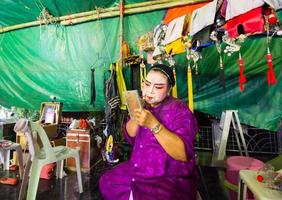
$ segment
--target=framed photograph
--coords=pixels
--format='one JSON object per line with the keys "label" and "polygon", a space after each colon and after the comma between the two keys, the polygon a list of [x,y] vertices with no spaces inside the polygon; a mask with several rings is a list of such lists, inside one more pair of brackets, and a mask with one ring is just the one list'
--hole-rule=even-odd
{"label": "framed photograph", "polygon": [[54,111],[50,111],[46,113],[45,116],[45,124],[53,124],[55,120],[55,112]]}
{"label": "framed photograph", "polygon": [[60,102],[43,102],[41,103],[40,114],[40,123],[45,124],[57,124],[59,123],[61,118],[62,108],[63,104]]}
{"label": "framed photograph", "polygon": [[56,109],[55,105],[49,104],[51,105],[45,105],[42,109],[41,113],[41,117],[40,121],[43,123],[54,123],[55,115],[54,116],[55,112],[55,108]]}

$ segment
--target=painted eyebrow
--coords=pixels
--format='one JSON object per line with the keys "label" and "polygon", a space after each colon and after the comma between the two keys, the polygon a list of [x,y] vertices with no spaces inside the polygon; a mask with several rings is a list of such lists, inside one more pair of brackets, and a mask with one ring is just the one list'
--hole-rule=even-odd
{"label": "painted eyebrow", "polygon": [[148,83],[151,84],[151,82],[147,80],[144,81]]}
{"label": "painted eyebrow", "polygon": [[158,86],[163,86],[167,84],[163,83],[156,83],[153,85]]}
{"label": "painted eyebrow", "polygon": [[[155,83],[154,85],[159,86],[163,86],[167,84],[163,83]],[[151,84],[152,84],[150,81],[146,80],[145,81],[146,83]]]}

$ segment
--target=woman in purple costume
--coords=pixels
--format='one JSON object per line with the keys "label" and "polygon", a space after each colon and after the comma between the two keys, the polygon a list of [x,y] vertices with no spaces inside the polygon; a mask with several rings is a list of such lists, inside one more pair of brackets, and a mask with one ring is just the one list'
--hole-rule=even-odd
{"label": "woman in purple costume", "polygon": [[169,96],[171,88],[174,86],[175,82],[172,69],[162,64],[157,64],[150,69],[142,88],[142,94],[146,104],[143,110],[135,110],[132,118],[124,125],[124,134],[129,143],[134,145],[130,160],[120,164],[111,170],[107,171],[100,179],[100,190],[105,200],[127,200],[131,199],[138,200],[196,200],[197,192],[198,176],[195,162],[194,141],[197,130],[197,123],[195,117],[184,102]]}

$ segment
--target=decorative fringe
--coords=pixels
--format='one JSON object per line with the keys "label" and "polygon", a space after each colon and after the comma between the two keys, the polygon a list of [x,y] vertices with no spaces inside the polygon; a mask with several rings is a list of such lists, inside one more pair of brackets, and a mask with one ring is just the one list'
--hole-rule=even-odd
{"label": "decorative fringe", "polygon": [[175,67],[173,67],[173,73],[175,81],[175,84],[172,89],[172,96],[176,98],[178,97],[177,88],[177,83],[176,74]]}
{"label": "decorative fringe", "polygon": [[239,62],[238,60],[239,64],[240,75],[239,79],[240,91],[243,91],[244,89],[244,84],[245,84],[247,80],[244,74],[244,65],[243,60],[241,56],[241,54],[239,51]]}
{"label": "decorative fringe", "polygon": [[269,87],[271,85],[275,85],[277,82],[275,75],[275,73],[273,69],[272,56],[268,47],[267,60],[267,61],[269,68],[269,69],[267,73],[267,78]]}

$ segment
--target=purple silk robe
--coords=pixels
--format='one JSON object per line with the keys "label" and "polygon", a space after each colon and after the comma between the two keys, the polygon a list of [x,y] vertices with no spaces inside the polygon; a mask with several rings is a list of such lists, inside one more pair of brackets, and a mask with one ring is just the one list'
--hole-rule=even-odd
{"label": "purple silk robe", "polygon": [[167,97],[157,108],[148,108],[153,114],[167,129],[176,134],[182,139],[185,145],[186,154],[188,161],[184,162],[175,160],[165,152],[152,133],[148,128],[143,127],[139,127],[135,138],[131,138],[124,129],[124,135],[129,142],[134,145],[130,160],[120,164],[105,173],[100,179],[100,190],[105,200],[129,200],[130,192],[132,190],[134,200],[195,200],[197,192],[198,176],[195,163],[194,141],[197,130],[197,123],[194,116],[185,103],[172,97]]}

